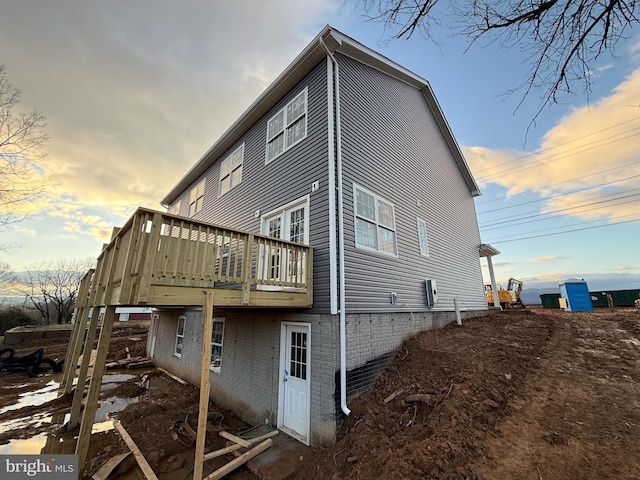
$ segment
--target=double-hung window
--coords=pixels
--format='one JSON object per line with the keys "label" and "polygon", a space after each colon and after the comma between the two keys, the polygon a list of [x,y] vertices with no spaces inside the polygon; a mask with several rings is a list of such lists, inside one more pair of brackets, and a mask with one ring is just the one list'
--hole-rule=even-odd
{"label": "double-hung window", "polygon": [[356,246],[374,250],[393,255],[397,255],[396,233],[395,224],[394,208],[393,204],[370,192],[358,186],[354,186],[354,196],[355,228]]}
{"label": "double-hung window", "polygon": [[426,222],[418,217],[417,220],[417,227],[418,237],[420,249],[420,255],[428,257],[429,253],[428,241],[427,232]]}
{"label": "double-hung window", "polygon": [[180,357],[182,356],[183,347],[184,345],[184,336],[186,320],[186,316],[182,315],[178,318],[174,348],[174,355]]}
{"label": "double-hung window", "polygon": [[302,91],[282,109],[267,121],[267,132],[266,163],[268,163],[288,149],[306,137],[307,133],[307,87]]}
{"label": "double-hung window", "polygon": [[224,319],[220,318],[213,318],[213,328],[211,342],[211,359],[210,368],[211,370],[219,373],[221,366],[223,344],[224,328]]}
{"label": "double-hung window", "polygon": [[244,144],[243,144],[226,158],[222,161],[220,169],[220,184],[219,195],[221,196],[241,182],[242,178],[243,159],[244,149]]}
{"label": "double-hung window", "polygon": [[195,186],[191,190],[190,194],[189,213],[189,217],[193,216],[202,210],[204,197],[205,179],[203,179]]}

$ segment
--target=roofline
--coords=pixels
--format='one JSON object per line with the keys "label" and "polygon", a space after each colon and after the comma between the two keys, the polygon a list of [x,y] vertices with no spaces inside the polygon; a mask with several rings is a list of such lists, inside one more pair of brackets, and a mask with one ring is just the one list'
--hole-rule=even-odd
{"label": "roofline", "polygon": [[380,54],[368,48],[330,26],[328,24],[293,61],[221,136],[201,157],[189,171],[183,176],[160,202],[165,207],[171,205],[181,194],[204,174],[213,163],[231,147],[292,88],[322,60],[326,58],[326,51],[322,43],[333,53],[338,52],[370,66],[421,90],[434,115],[448,145],[451,150],[472,195],[479,196],[480,192],[458,144],[455,139],[431,88],[428,82],[424,79]]}

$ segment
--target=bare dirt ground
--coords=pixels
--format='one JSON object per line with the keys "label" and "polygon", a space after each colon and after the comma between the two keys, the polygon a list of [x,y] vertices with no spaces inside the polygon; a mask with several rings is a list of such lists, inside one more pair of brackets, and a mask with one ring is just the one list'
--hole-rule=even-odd
{"label": "bare dirt ground", "polygon": [[[640,479],[640,312],[629,309],[589,313],[540,310],[509,311],[422,334],[406,343],[390,367],[371,390],[350,403],[352,409],[335,446],[319,451],[298,475],[298,479],[368,479],[372,478],[415,479]],[[422,401],[410,402],[410,394],[423,394]],[[385,399],[400,389],[404,392],[385,404]]]}
{"label": "bare dirt ground", "polygon": [[[640,322],[640,312],[630,309],[584,313],[536,309],[498,313],[422,334],[406,342],[387,371],[378,380],[373,389],[348,402],[352,413],[344,422],[336,444],[329,448],[316,449],[312,457],[303,461],[297,479],[533,479],[640,479]],[[188,478],[193,449],[184,435],[174,440],[171,427],[188,416],[194,426],[199,394],[194,386],[185,386],[152,371],[148,390],[138,386],[139,377],[116,387],[117,396],[134,396],[139,400],[116,414],[156,471],[168,471],[166,478]],[[109,457],[128,450],[113,431],[93,435],[85,478],[94,473]],[[23,373],[0,373],[0,407],[15,403],[19,394],[41,387],[43,379],[30,379]],[[134,355],[144,355],[146,329],[130,330],[115,328],[108,359],[124,358],[126,345]],[[236,433],[248,427],[231,414],[212,405],[210,418],[207,450],[223,447],[215,431],[221,426]],[[0,423],[40,411],[65,411],[71,402],[63,397],[41,405],[0,413]],[[0,445],[11,440],[59,430],[59,425],[43,424],[0,432]],[[46,357],[64,356],[67,344],[44,345]],[[248,471],[239,471],[233,479],[253,478]],[[113,391],[103,394],[104,402]]]}

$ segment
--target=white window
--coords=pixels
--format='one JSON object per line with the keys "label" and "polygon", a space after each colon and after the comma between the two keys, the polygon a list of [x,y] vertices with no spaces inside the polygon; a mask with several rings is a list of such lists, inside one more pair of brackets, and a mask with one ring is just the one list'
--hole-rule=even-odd
{"label": "white window", "polygon": [[205,180],[203,178],[196,186],[192,188],[190,194],[189,213],[189,217],[193,216],[197,213],[202,210],[204,197]]}
{"label": "white window", "polygon": [[239,184],[242,179],[244,144],[243,144],[230,155],[222,161],[220,169],[220,184],[219,195],[221,196],[232,188]]}
{"label": "white window", "polygon": [[185,330],[186,316],[181,315],[178,319],[174,349],[174,355],[180,357],[181,357],[183,349],[184,343],[184,334]]}
{"label": "white window", "polygon": [[418,217],[417,220],[417,227],[418,237],[420,248],[420,254],[427,257],[429,256],[429,252],[427,231],[426,222]]}
{"label": "white window", "polygon": [[354,185],[354,198],[355,228],[356,246],[374,250],[394,255],[397,255],[396,234],[394,212],[394,206],[390,203],[376,195],[360,187]]}
{"label": "white window", "polygon": [[181,200],[178,200],[178,201],[168,208],[167,212],[168,214],[179,215],[180,213],[181,204]]}
{"label": "white window", "polygon": [[215,372],[220,372],[221,365],[223,344],[224,328],[224,319],[220,318],[213,318],[213,326],[211,342],[211,360],[210,369]]}
{"label": "white window", "polygon": [[306,88],[292,100],[281,110],[274,115],[267,123],[267,135],[266,162],[268,163],[288,149],[306,137],[307,133],[307,90]]}

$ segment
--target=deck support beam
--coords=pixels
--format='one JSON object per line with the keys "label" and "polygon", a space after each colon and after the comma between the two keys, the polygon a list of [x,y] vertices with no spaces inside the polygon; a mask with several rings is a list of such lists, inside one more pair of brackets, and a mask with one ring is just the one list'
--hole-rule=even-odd
{"label": "deck support beam", "polygon": [[[78,465],[83,469],[87,456],[90,437],[98,402],[98,398],[102,382],[102,377],[105,369],[106,359],[112,331],[115,312],[115,306],[110,305],[106,307],[99,338],[97,352],[85,405],[79,432],[78,441],[75,452],[78,457]],[[97,315],[95,310],[100,310],[95,306],[93,315]]]}
{"label": "deck support beam", "polygon": [[202,314],[202,318],[204,330],[202,345],[203,345],[201,370],[198,422],[194,463],[194,480],[203,480],[203,475],[204,454],[206,435],[206,429],[210,391],[210,372],[209,368],[211,361],[211,340],[213,328],[213,307],[214,297],[213,290],[205,290],[205,303]]}
{"label": "deck support beam", "polygon": [[[75,390],[73,400],[70,417],[67,429],[75,428],[79,422],[84,388],[92,354],[93,346],[96,334],[100,310],[99,307],[93,307],[92,314],[88,330],[86,330],[86,337],[84,340],[84,348],[82,357],[82,361],[78,375],[78,379]],[[73,366],[75,371],[76,365]],[[77,365],[77,357],[76,362]]]}

